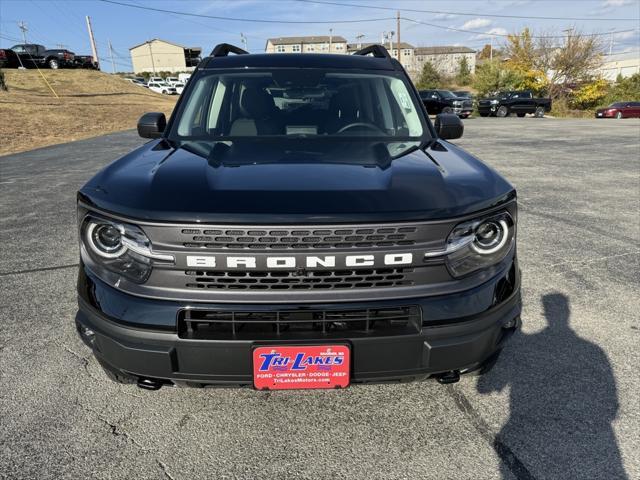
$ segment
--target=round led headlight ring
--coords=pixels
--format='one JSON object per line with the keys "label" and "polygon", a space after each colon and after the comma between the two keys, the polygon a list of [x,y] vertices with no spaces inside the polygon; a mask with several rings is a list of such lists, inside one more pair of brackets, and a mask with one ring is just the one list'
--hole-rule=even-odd
{"label": "round led headlight ring", "polygon": [[496,252],[503,248],[509,237],[508,226],[505,220],[501,219],[501,220],[490,219],[481,223],[475,230],[475,238],[471,245],[476,252],[482,254],[491,254]]}
{"label": "round led headlight ring", "polygon": [[86,234],[87,243],[94,252],[100,256],[106,258],[116,258],[120,256],[126,251],[127,247],[122,242],[122,232],[117,225],[109,223],[95,223],[91,220],[87,227]]}

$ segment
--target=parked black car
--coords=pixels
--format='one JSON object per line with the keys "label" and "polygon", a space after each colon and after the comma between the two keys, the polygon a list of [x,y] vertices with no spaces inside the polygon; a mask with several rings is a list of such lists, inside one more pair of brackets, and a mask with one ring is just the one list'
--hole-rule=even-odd
{"label": "parked black car", "polygon": [[462,118],[467,118],[473,113],[473,104],[471,99],[458,96],[447,90],[422,90],[418,93],[430,116],[441,113],[452,113],[457,115]]}
{"label": "parked black car", "polygon": [[349,55],[309,54],[250,54],[223,43],[196,67],[167,124],[163,113],[147,113],[138,122],[138,134],[152,140],[98,172],[78,193],[78,231],[81,240],[76,331],[112,379],[153,390],[165,385],[251,385],[259,389],[347,387],[349,383],[434,378],[443,383],[457,382],[461,373],[487,371],[521,321],[520,276],[516,252],[517,205],[515,188],[485,163],[446,140],[461,137],[464,125],[456,115],[440,114],[432,125],[411,82],[400,63],[378,44]]}
{"label": "parked black car", "polygon": [[98,69],[98,63],[94,61],[93,56],[89,55],[75,55],[74,64],[75,68],[92,69]]}
{"label": "parked black car", "polygon": [[8,49],[3,49],[0,54],[0,62],[4,57],[6,63],[4,66],[8,68],[15,68],[22,67],[27,68],[46,67],[54,69],[63,68],[70,68],[74,66],[74,53],[65,49],[46,49],[43,45],[35,44],[17,44]]}
{"label": "parked black car", "polygon": [[514,112],[519,117],[523,117],[528,113],[533,114],[537,117],[543,117],[545,113],[550,111],[552,103],[551,98],[535,98],[531,91],[511,91],[500,93],[493,97],[480,99],[478,102],[478,109],[480,116],[486,117],[491,116],[505,117]]}

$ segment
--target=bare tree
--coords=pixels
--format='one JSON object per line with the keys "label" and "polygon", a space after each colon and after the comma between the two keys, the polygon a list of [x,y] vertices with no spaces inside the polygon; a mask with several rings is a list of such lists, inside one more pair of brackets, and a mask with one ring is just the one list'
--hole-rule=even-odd
{"label": "bare tree", "polygon": [[597,75],[597,70],[602,65],[603,50],[602,43],[598,37],[584,35],[580,32],[570,29],[563,44],[559,46],[555,45],[551,38],[540,38],[538,42],[540,68],[544,68],[549,78],[549,93],[552,98],[558,98],[569,90],[582,83],[593,80]]}

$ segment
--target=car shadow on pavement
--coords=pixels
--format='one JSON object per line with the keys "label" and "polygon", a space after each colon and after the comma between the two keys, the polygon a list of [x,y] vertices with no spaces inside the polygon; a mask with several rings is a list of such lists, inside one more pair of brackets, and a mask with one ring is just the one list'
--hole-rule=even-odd
{"label": "car shadow on pavement", "polygon": [[510,390],[510,417],[494,440],[493,446],[501,460],[501,472],[503,479],[516,478],[627,479],[612,425],[619,407],[614,375],[606,354],[599,346],[580,337],[570,327],[570,305],[568,297],[558,292],[541,297],[548,326],[539,333],[517,335],[494,369],[478,380],[477,388],[480,393],[501,391],[508,386]]}

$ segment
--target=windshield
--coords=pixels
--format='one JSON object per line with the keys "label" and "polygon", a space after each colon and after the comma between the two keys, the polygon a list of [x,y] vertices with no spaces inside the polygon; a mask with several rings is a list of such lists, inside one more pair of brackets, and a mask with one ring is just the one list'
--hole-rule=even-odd
{"label": "windshield", "polygon": [[443,98],[454,98],[457,96],[451,92],[452,91],[440,90],[439,92]]}
{"label": "windshield", "polygon": [[389,140],[422,138],[425,132],[416,103],[405,80],[392,74],[346,72],[323,69],[278,69],[270,71],[215,71],[201,75],[191,87],[189,96],[178,115],[169,139],[178,141],[189,140],[211,140],[253,137],[316,137],[325,139],[338,136],[362,137]]}

